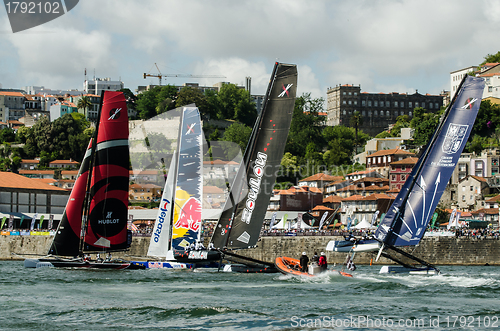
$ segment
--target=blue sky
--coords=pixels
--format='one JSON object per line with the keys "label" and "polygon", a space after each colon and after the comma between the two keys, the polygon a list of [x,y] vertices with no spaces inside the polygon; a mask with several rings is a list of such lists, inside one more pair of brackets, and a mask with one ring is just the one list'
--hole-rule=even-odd
{"label": "blue sky", "polygon": [[364,92],[415,92],[436,94],[450,89],[449,72],[482,62],[485,56],[500,51],[497,35],[500,30],[500,1],[442,0],[438,1],[416,0],[343,1],[313,0],[258,0],[244,1],[222,0],[147,0],[82,0],[75,8],[63,16],[45,24],[19,33],[12,34],[5,9],[0,9],[0,83],[3,88],[18,88],[29,85],[41,85],[53,89],[82,89],[85,69],[88,77],[109,77],[113,80],[121,79],[129,89],[135,90],[138,85],[157,84],[157,78],[143,79],[143,73],[158,74],[154,62],[164,74],[225,75],[225,79],[167,78],[166,83],[179,84],[190,82],[211,85],[222,80],[243,85],[247,76],[252,77],[252,93],[264,94],[275,61],[297,64],[299,72],[298,93],[310,92],[313,96],[326,98],[326,88],[341,84],[359,84]]}

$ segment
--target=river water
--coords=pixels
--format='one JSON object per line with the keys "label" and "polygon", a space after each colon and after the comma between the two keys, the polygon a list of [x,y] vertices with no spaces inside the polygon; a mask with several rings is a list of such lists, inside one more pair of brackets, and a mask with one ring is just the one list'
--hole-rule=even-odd
{"label": "river water", "polygon": [[164,330],[334,330],[454,330],[458,329],[481,330],[500,330],[500,267],[441,267],[442,274],[435,276],[403,275],[378,275],[379,266],[359,266],[352,279],[333,273],[305,279],[276,274],[255,274],[221,273],[208,269],[186,270],[74,270],[49,268],[25,269],[21,261],[0,261],[1,292],[0,330],[103,330],[155,329]]}

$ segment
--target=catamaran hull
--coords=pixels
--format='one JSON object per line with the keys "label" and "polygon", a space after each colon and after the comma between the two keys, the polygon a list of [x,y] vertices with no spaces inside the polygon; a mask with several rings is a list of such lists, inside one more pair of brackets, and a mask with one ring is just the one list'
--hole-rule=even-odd
{"label": "catamaran hull", "polygon": [[186,251],[175,250],[174,249],[173,254],[174,259],[178,262],[193,263],[205,263],[209,261],[220,261],[221,255],[219,251],[211,250]]}
{"label": "catamaran hull", "polygon": [[227,264],[229,265],[225,265],[223,271],[226,272],[248,273],[277,273],[280,271],[274,267],[266,266],[249,266],[242,264]]}
{"label": "catamaran hull", "polygon": [[439,274],[439,272],[431,267],[409,268],[402,266],[382,266],[379,273],[382,274],[402,274],[423,275],[435,275]]}
{"label": "catamaran hull", "polygon": [[119,270],[124,269],[134,270],[139,269],[145,269],[144,267],[134,262],[118,261],[103,262],[89,261],[85,261],[66,259],[26,259],[24,262],[24,266],[27,268],[45,268],[49,267],[62,268],[76,268],[99,269],[115,269]]}
{"label": "catamaran hull", "polygon": [[327,244],[326,251],[345,252],[366,252],[379,250],[380,246],[379,242],[372,240],[361,240],[357,242],[348,241],[347,239],[342,241],[331,241]]}

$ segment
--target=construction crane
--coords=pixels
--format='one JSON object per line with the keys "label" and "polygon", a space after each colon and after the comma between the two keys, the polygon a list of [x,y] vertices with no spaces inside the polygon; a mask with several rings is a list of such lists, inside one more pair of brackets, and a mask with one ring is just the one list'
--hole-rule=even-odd
{"label": "construction crane", "polygon": [[226,76],[218,75],[201,75],[181,74],[161,74],[161,72],[156,63],[155,64],[155,65],[159,73],[160,74],[150,74],[144,73],[142,78],[146,79],[146,77],[157,77],[159,80],[159,84],[161,87],[162,83],[162,77],[177,77],[198,78],[226,78]]}

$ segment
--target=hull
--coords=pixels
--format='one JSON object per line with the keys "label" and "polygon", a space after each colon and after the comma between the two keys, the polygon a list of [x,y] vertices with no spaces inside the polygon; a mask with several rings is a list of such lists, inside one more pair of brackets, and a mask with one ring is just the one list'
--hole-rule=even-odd
{"label": "hull", "polygon": [[173,254],[175,261],[179,262],[194,263],[204,263],[212,261],[219,261],[221,257],[220,251],[210,250],[187,251],[181,250],[173,250]]}
{"label": "hull", "polygon": [[98,269],[114,269],[118,270],[125,269],[133,270],[146,268],[134,262],[123,261],[117,260],[106,262],[88,261],[84,261],[80,259],[55,259],[26,259],[24,262],[24,266],[28,268],[42,268],[46,267],[65,268],[75,268]]}
{"label": "hull", "polygon": [[191,269],[195,268],[195,265],[190,263],[181,263],[173,261],[134,261],[134,263],[144,266],[145,269]]}
{"label": "hull", "polygon": [[331,241],[327,244],[326,251],[345,252],[351,252],[351,250],[354,252],[363,252],[374,251],[379,250],[380,246],[379,242],[372,240],[361,240],[356,243],[348,240],[341,241]]}
{"label": "hull", "polygon": [[299,259],[297,259],[286,257],[277,257],[275,261],[275,266],[281,273],[290,275],[299,276],[314,277],[329,271],[329,270],[324,271],[320,271],[315,269],[320,267],[315,267],[309,266],[309,272],[304,272],[300,271],[300,263]]}
{"label": "hull", "polygon": [[436,275],[440,273],[438,271],[434,269],[429,267],[409,268],[401,266],[382,266],[379,273],[382,274],[402,274],[423,275]]}
{"label": "hull", "polygon": [[248,273],[278,273],[279,271],[278,269],[274,267],[264,266],[249,266],[242,264],[232,264],[228,265],[225,265],[223,271],[226,272]]}

